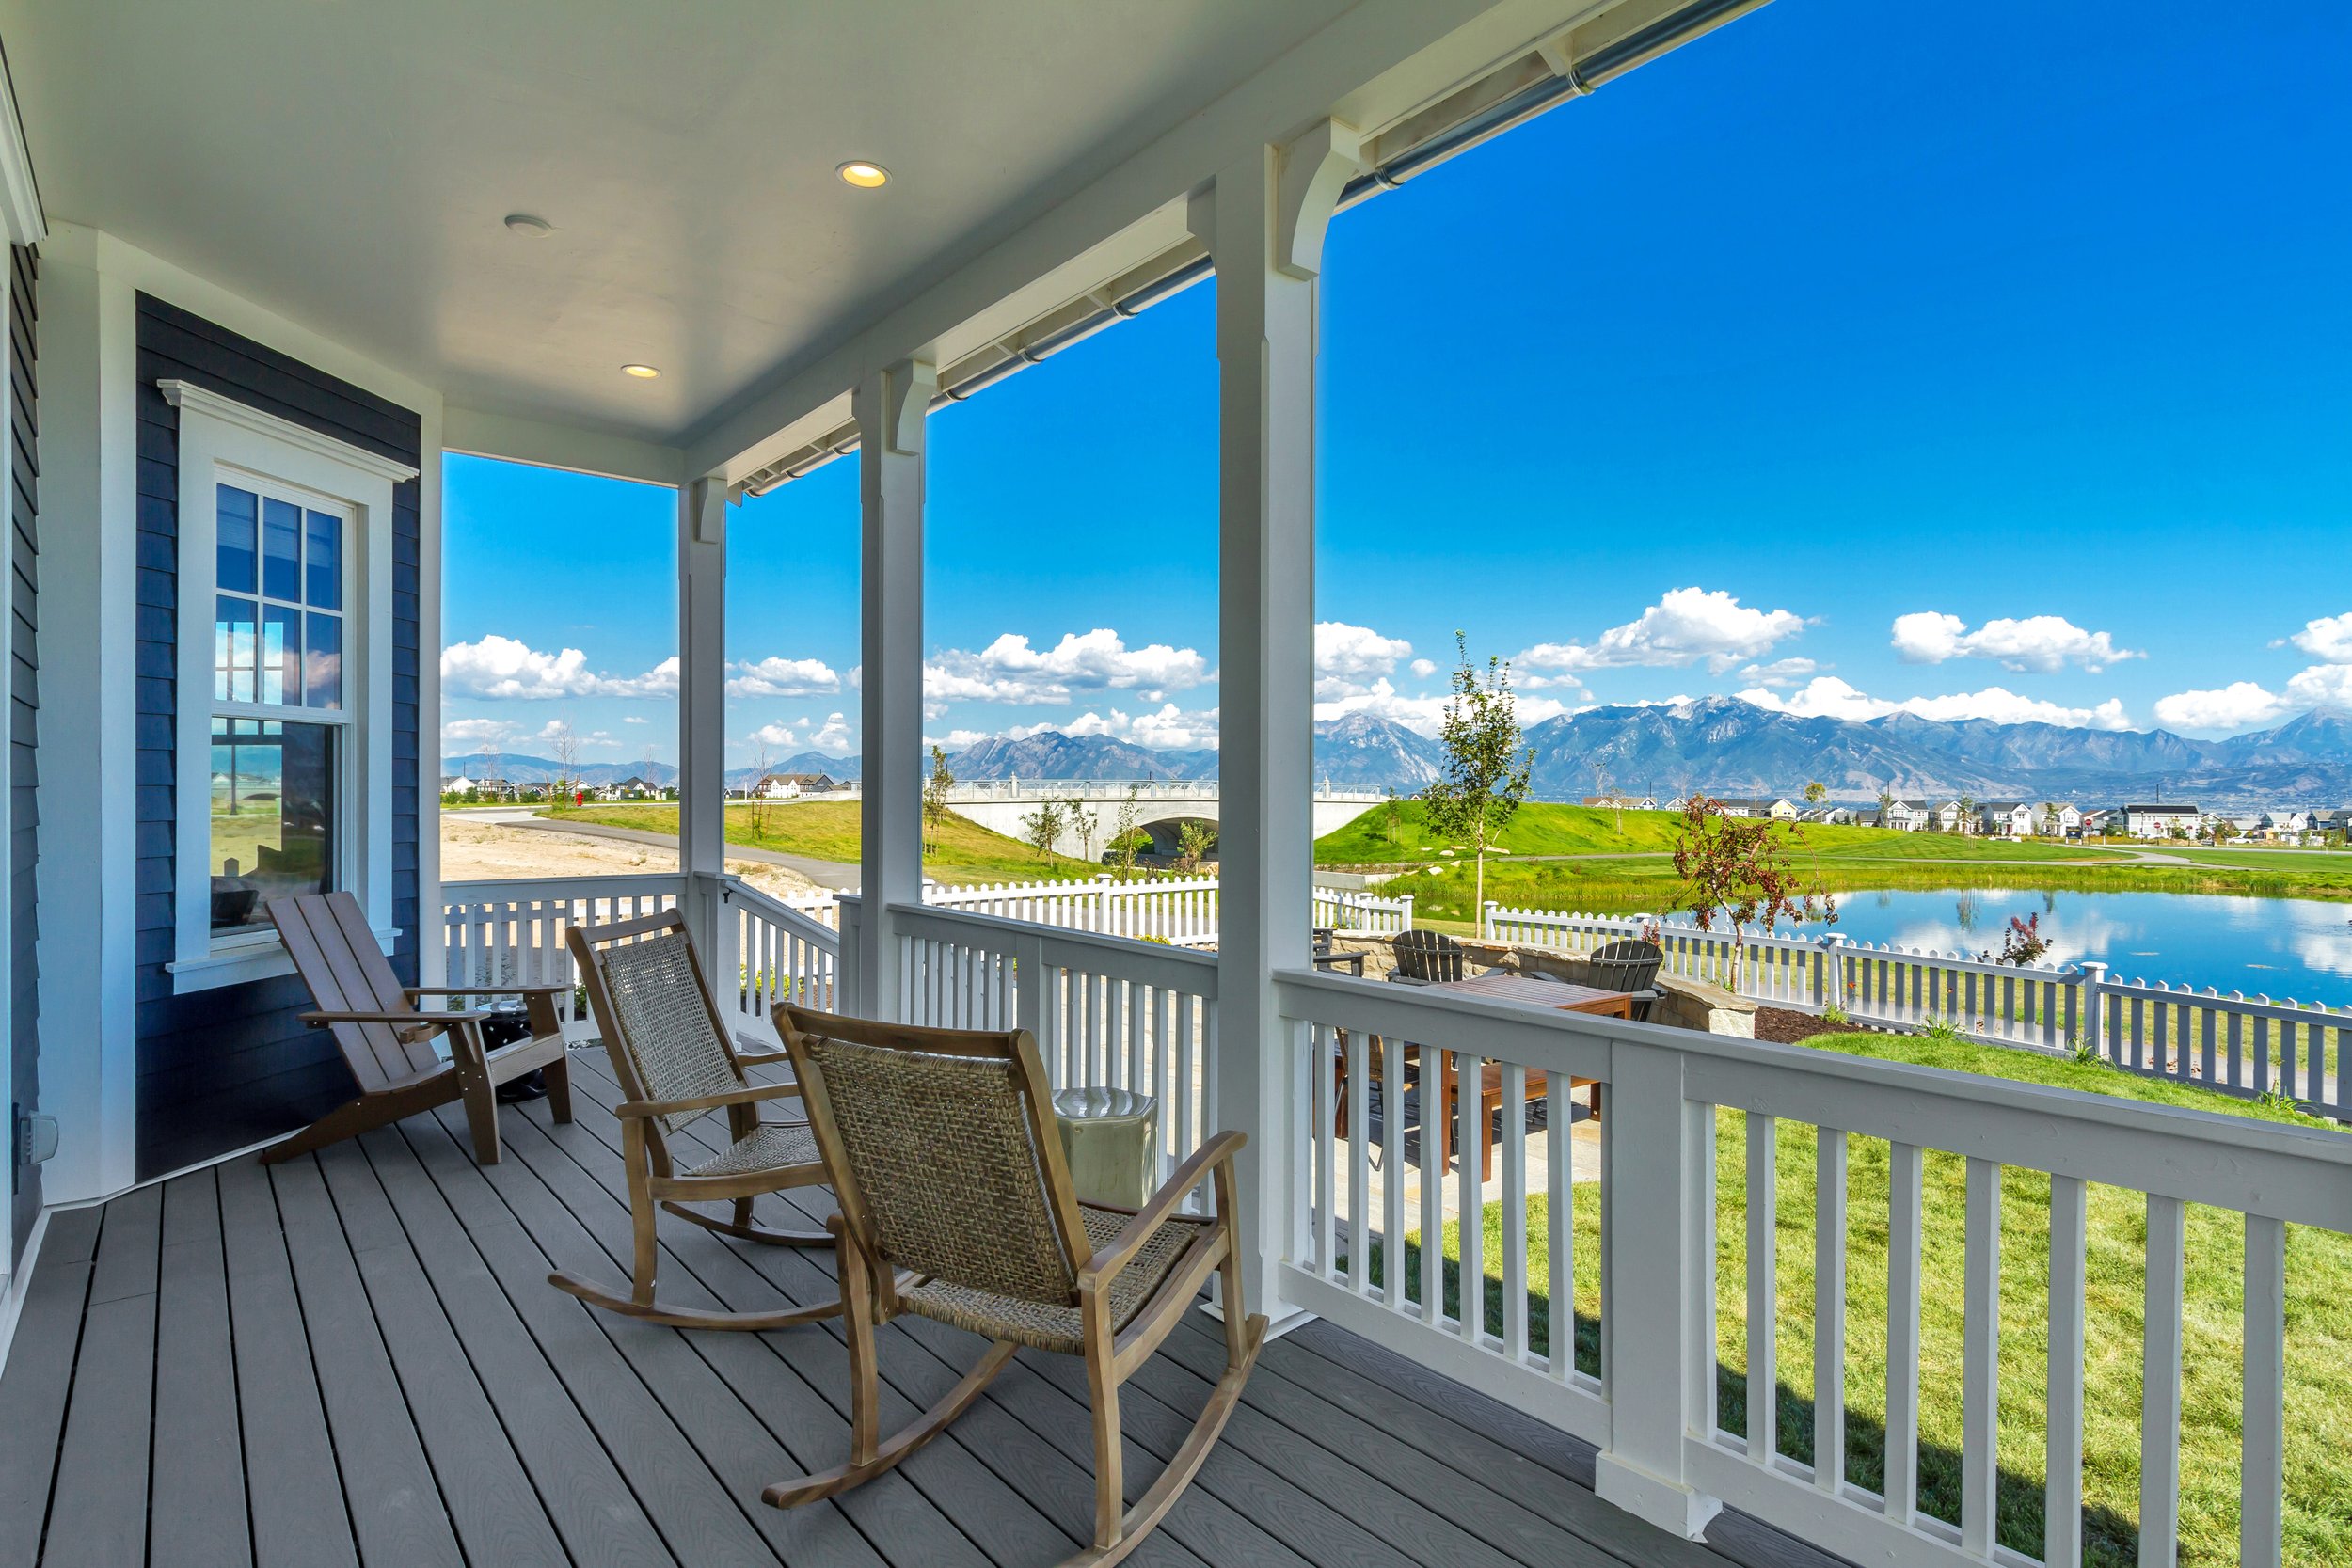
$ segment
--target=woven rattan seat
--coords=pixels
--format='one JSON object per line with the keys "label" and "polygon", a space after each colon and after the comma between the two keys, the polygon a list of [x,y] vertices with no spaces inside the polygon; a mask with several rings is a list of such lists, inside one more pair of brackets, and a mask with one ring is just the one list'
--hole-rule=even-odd
{"label": "woven rattan seat", "polygon": [[[1063,1354],[1084,1354],[1084,1324],[1078,1307],[1037,1303],[932,1279],[900,1293],[907,1310],[995,1339],[1008,1339],[1031,1348]],[[1110,1327],[1115,1332],[1127,1326],[1210,1222],[1179,1216],[1161,1224],[1114,1283],[1110,1294]],[[1133,1215],[1080,1204],[1080,1213],[1093,1251],[1115,1242]]]}
{"label": "woven rattan seat", "polygon": [[[800,1095],[798,1083],[753,1085],[743,1067],[779,1061],[785,1053],[739,1051],[701,969],[682,917],[675,911],[599,927],[572,927],[566,938],[624,1098],[618,1106],[633,1226],[634,1252],[631,1287],[626,1295],[563,1270],[549,1275],[552,1283],[596,1307],[672,1325],[757,1330],[787,1326],[838,1313],[837,1304],[739,1314],[665,1305],[656,1300],[659,1210],[721,1233],[775,1244],[832,1245],[830,1232],[779,1230],[754,1221],[754,1199],[762,1194],[825,1182],[828,1175],[805,1121],[762,1122],[759,1104]],[[675,1161],[669,1140],[699,1121],[709,1143],[721,1143],[705,1118],[723,1109],[727,1132],[721,1152],[691,1164]],[[731,1203],[732,1217],[724,1220],[690,1205]]]}
{"label": "woven rattan seat", "polygon": [[701,1179],[775,1169],[781,1166],[806,1165],[820,1159],[811,1130],[805,1122],[764,1123],[748,1135],[734,1141],[724,1152],[681,1172],[687,1178]]}
{"label": "woven rattan seat", "polygon": [[[1070,1563],[1108,1568],[1149,1534],[1197,1473],[1228,1419],[1257,1355],[1266,1320],[1248,1313],[1233,1227],[1238,1209],[1232,1159],[1246,1139],[1220,1132],[1189,1156],[1138,1212],[1079,1204],[1054,1121],[1052,1088],[1030,1034],[903,1026],[839,1017],[786,1005],[775,1012],[837,1200],[838,1277],[851,1373],[851,1453],[842,1466],[766,1488],[763,1500],[783,1508],[817,1501],[876,1478],[949,1427],[1020,1348],[1084,1356],[1093,1423],[1096,1490],[1095,1542]],[[1119,1389],[1171,1333],[1213,1275],[1222,1285],[1228,1359],[1198,1421],[1134,1507],[1125,1504]],[[903,1311],[975,1332],[993,1341],[977,1365],[929,1410],[893,1436],[881,1434],[876,1328]],[[1214,1182],[1214,1213],[1203,1217],[1180,1212],[1194,1189]]]}

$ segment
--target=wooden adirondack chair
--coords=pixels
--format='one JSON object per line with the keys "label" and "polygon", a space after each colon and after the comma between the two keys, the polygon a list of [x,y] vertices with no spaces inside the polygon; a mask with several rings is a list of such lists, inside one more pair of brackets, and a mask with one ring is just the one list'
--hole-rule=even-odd
{"label": "wooden adirondack chair", "polygon": [[[789,1508],[833,1496],[883,1474],[949,1426],[1021,1347],[1084,1357],[1089,1385],[1096,1488],[1093,1543],[1064,1568],[1108,1568],[1147,1537],[1198,1473],[1232,1413],[1259,1352],[1267,1320],[1247,1312],[1233,1231],[1238,1206],[1232,1161],[1246,1135],[1227,1131],[1206,1141],[1138,1212],[1078,1202],[1054,1120],[1049,1082],[1030,1034],[902,1026],[849,1019],[785,1005],[774,1010],[821,1149],[834,1178],[839,1282],[850,1363],[851,1443],[846,1465],[764,1489],[765,1502]],[[1119,1390],[1178,1324],[1212,1274],[1223,1276],[1227,1361],[1192,1428],[1133,1507],[1124,1504]],[[882,1433],[874,1328],[904,1311],[963,1328],[993,1341],[971,1370],[931,1408],[892,1436]],[[1213,1215],[1182,1213],[1184,1198],[1205,1180],[1215,1189]]]}
{"label": "wooden adirondack chair", "polygon": [[[565,1044],[554,1005],[564,986],[404,987],[393,973],[354,895],[337,891],[272,900],[266,911],[318,1007],[300,1015],[306,1025],[330,1029],[360,1090],[358,1096],[262,1153],[262,1163],[276,1163],[462,1098],[479,1164],[500,1161],[497,1086],[534,1069],[544,1069],[552,1115],[563,1123],[572,1119]],[[423,997],[501,995],[522,995],[533,1036],[510,1046],[486,1051],[481,1032],[484,1011],[425,1011],[418,1005]],[[446,1034],[450,1058],[439,1057],[433,1041]]]}

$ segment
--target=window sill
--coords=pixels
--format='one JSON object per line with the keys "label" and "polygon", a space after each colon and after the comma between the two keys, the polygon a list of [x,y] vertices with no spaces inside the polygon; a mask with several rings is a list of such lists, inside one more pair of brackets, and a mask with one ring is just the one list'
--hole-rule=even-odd
{"label": "window sill", "polygon": [[[276,934],[225,941],[205,957],[170,961],[165,967],[172,977],[173,994],[179,995],[250,983],[294,974],[294,965]],[[396,927],[384,927],[373,931],[381,949],[389,956],[401,931]]]}

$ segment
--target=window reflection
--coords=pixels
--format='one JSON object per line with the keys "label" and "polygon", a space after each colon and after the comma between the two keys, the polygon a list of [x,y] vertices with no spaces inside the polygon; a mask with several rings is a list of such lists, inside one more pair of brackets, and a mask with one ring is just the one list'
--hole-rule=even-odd
{"label": "window reflection", "polygon": [[211,927],[216,935],[267,924],[265,905],[274,898],[329,890],[334,884],[335,806],[332,784],[335,733],[333,726],[222,718],[214,721],[211,752]]}

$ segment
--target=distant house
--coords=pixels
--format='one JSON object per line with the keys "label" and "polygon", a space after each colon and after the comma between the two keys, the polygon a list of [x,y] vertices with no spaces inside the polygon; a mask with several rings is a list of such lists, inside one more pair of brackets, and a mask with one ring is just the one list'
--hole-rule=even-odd
{"label": "distant house", "polygon": [[1889,801],[1883,811],[1873,814],[1871,825],[1882,826],[1894,831],[1917,832],[1925,829],[1931,815],[1922,802],[1898,799]]}
{"label": "distant house", "polygon": [[2079,808],[2070,803],[2058,805],[2056,815],[2042,824],[2044,831],[2069,837],[2079,836],[2085,815]]}
{"label": "distant house", "polygon": [[1966,816],[1959,800],[1954,798],[1930,810],[1927,826],[1930,831],[1945,832],[1959,832],[1966,831],[1972,825],[1966,821]]}
{"label": "distant house", "polygon": [[1583,806],[1609,809],[1632,810],[1658,810],[1658,801],[1654,796],[1634,796],[1623,794],[1607,794],[1583,797],[1581,802]]}
{"label": "distant house", "polygon": [[1663,810],[1679,813],[1687,809],[1690,798],[1686,796],[1677,796],[1664,802]]}
{"label": "distant house", "polygon": [[2019,838],[2033,836],[2039,826],[2039,808],[2032,803],[2022,801],[1993,801],[1978,804],[1977,813],[1979,829],[1985,835]]}
{"label": "distant house", "polygon": [[2127,836],[2147,839],[2193,836],[2202,819],[2202,814],[2195,804],[2127,804],[2121,807]]}
{"label": "distant house", "polygon": [[748,796],[770,800],[794,799],[806,795],[831,793],[841,786],[828,774],[795,772],[791,773],[772,773],[762,776],[747,792]]}
{"label": "distant house", "polygon": [[1727,815],[1747,817],[1766,817],[1780,821],[1795,821],[1799,815],[1799,809],[1792,801],[1785,798],[1767,799],[1757,798],[1725,799],[1720,802]]}
{"label": "distant house", "polygon": [[441,792],[445,795],[457,795],[470,798],[477,794],[479,786],[476,782],[465,774],[461,773],[453,776],[445,776],[441,783]]}

